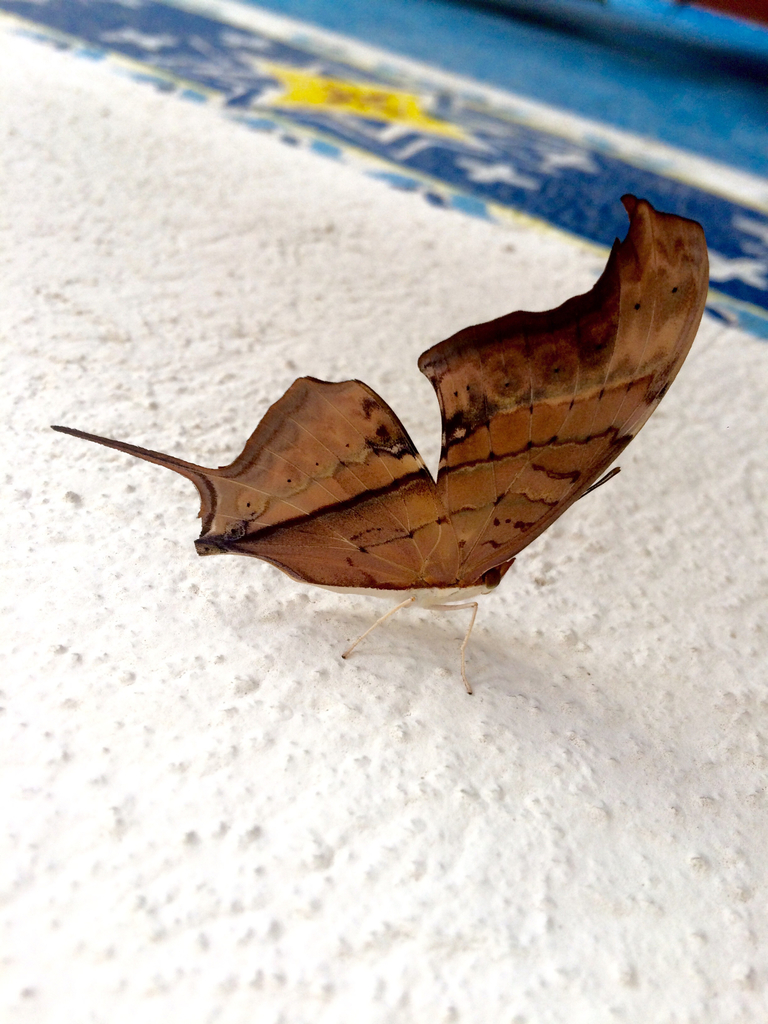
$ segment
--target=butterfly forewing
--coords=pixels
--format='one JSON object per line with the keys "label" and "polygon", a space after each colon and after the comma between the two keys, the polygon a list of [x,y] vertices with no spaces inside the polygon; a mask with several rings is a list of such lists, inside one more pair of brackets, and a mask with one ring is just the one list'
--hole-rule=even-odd
{"label": "butterfly forewing", "polygon": [[460,549],[459,580],[470,586],[492,567],[506,562],[535,538],[589,487],[627,444],[653,410],[684,360],[702,315],[707,283],[706,245],[699,224],[657,212],[646,202],[624,197],[631,222],[628,238],[614,246],[606,270],[592,290],[547,313],[520,312],[465,330],[425,352],[418,363],[437,391],[443,422],[443,443],[437,490],[453,521]]}

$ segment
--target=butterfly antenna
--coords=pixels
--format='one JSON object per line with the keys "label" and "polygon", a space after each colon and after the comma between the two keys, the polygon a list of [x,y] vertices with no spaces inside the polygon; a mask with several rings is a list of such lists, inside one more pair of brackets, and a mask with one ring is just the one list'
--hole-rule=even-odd
{"label": "butterfly antenna", "polygon": [[368,629],[355,640],[347,650],[342,653],[341,657],[346,660],[356,647],[367,635],[401,609],[415,601],[413,595],[389,610],[372,624]]}
{"label": "butterfly antenna", "polygon": [[592,485],[582,494],[578,500],[600,487],[616,476],[620,472],[621,468],[619,467],[615,467],[606,474],[598,481]]}

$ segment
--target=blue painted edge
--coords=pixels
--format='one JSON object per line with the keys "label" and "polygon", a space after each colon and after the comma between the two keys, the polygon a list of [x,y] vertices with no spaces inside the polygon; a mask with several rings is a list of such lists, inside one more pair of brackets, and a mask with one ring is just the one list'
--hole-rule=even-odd
{"label": "blue painted edge", "polygon": [[667,0],[604,0],[592,3],[581,0],[493,0],[496,7],[527,16],[536,15],[553,22],[560,20],[565,28],[574,25],[598,27],[607,32],[620,33],[640,33],[663,42],[680,45],[694,44],[718,54],[746,57],[768,62],[768,30],[759,24],[725,14]]}
{"label": "blue painted edge", "polygon": [[[305,116],[280,110],[275,117],[255,116],[239,109],[240,104],[227,102],[225,96],[224,108],[231,118],[254,130],[271,132],[286,144],[306,147],[323,156],[359,163],[359,157],[372,158],[381,165],[390,163],[391,168],[363,169],[366,173],[396,188],[417,192],[431,205],[453,210],[462,214],[497,221],[506,204],[496,195],[472,194],[466,178],[456,178],[448,164],[437,169],[415,162],[412,174],[408,165],[383,148],[370,145],[361,150],[359,140],[347,138],[332,121],[323,115]],[[718,289],[710,293],[708,311],[711,316],[731,325],[737,325],[757,337],[768,340],[768,295],[765,309],[726,291],[731,289],[730,278],[725,277],[726,292]],[[184,99],[197,103],[223,100],[215,81],[205,80],[206,93],[171,75],[166,68],[152,69],[122,55],[116,69],[136,80],[166,92],[175,91]],[[83,45],[81,40],[63,37],[61,32],[32,29],[22,26],[16,30],[37,41],[71,49],[74,54],[88,60],[100,60],[113,57],[114,53],[94,45]],[[746,222],[747,242],[754,247],[764,247],[768,255],[768,223],[753,219]],[[534,222],[565,229],[567,234],[579,236],[567,224],[558,224],[535,210],[522,209],[523,213]],[[280,47],[282,57],[298,55],[300,61],[311,57],[313,73],[317,71],[317,55],[304,55],[293,46],[274,44]],[[443,159],[450,154],[451,146],[461,154],[461,145],[447,142]],[[519,126],[515,126],[517,146],[526,142]],[[344,67],[332,62],[331,73],[344,72]],[[484,173],[485,164],[475,158],[476,167]],[[556,192],[556,199],[561,204],[568,199]],[[736,216],[744,221],[740,207],[735,206]],[[504,164],[492,164],[508,174]],[[679,183],[670,182],[667,187],[679,187]],[[440,148],[432,138],[429,146]],[[596,238],[598,246],[606,243]],[[222,21],[218,28],[227,28]]]}

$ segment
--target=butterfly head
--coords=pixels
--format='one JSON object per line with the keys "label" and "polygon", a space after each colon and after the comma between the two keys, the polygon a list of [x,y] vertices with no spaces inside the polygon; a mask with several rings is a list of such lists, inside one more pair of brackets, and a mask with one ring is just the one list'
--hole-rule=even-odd
{"label": "butterfly head", "polygon": [[487,592],[494,590],[499,584],[506,573],[515,561],[514,557],[508,562],[495,566],[482,574],[480,582],[486,589]]}

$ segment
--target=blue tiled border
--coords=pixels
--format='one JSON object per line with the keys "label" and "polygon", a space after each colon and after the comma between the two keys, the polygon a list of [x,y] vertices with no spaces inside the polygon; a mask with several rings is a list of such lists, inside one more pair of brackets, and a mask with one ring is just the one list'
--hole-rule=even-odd
{"label": "blue tiled border", "polygon": [[713,296],[710,305],[713,315],[735,322],[761,337],[768,337],[768,217],[763,211],[672,176],[649,159],[644,167],[619,156],[602,142],[584,137],[578,142],[510,116],[508,111],[440,84],[414,80],[410,86],[419,117],[374,116],[369,109],[355,110],[338,103],[286,104],[280,69],[298,73],[315,83],[334,81],[386,95],[399,96],[408,84],[354,63],[347,55],[322,56],[315,49],[198,11],[155,0],[131,0],[130,4],[101,0],[0,0],[0,8],[29,26],[29,30],[92,59],[110,55],[122,60],[133,75],[164,89],[176,89],[187,101],[218,101],[229,115],[256,130],[274,132],[286,142],[306,144],[323,156],[367,161],[366,170],[397,187],[420,191],[428,201],[472,215],[495,218],[507,211],[533,218],[604,248],[625,232],[625,216],[617,200],[625,191],[644,196],[659,208],[695,219],[703,223],[712,255]]}

